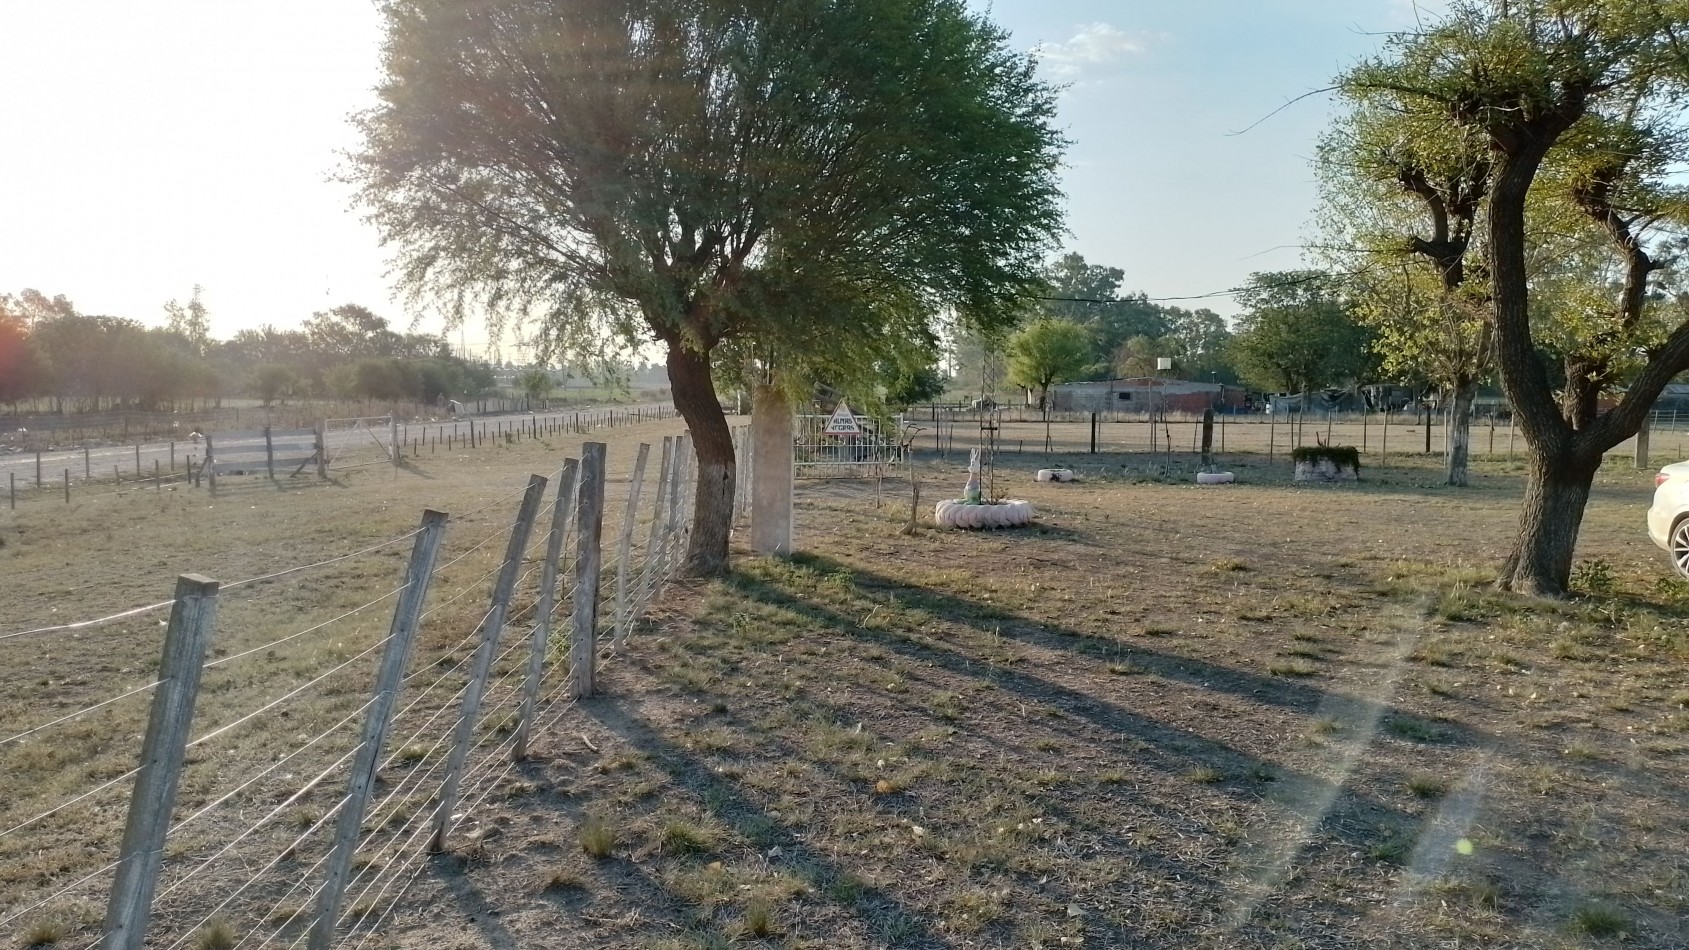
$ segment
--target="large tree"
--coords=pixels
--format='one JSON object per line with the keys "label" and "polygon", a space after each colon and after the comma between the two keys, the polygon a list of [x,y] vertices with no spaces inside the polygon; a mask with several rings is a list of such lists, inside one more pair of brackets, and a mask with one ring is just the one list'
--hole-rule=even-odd
{"label": "large tree", "polygon": [[1372,335],[1356,322],[1333,276],[1315,271],[1255,273],[1237,295],[1243,309],[1230,344],[1230,356],[1244,382],[1263,390],[1308,393],[1315,389],[1358,382],[1370,368],[1369,346]]}
{"label": "large tree", "polygon": [[[1688,156],[1677,102],[1685,93],[1689,62],[1682,30],[1689,17],[1689,4],[1672,0],[1493,0],[1456,3],[1439,23],[1395,39],[1384,56],[1355,68],[1342,83],[1352,91],[1391,93],[1413,115],[1470,131],[1482,140],[1493,166],[1483,220],[1489,276],[1496,363],[1528,450],[1528,479],[1518,534],[1497,583],[1504,588],[1552,596],[1567,590],[1578,531],[1602,454],[1635,433],[1666,383],[1689,366],[1689,320],[1648,299],[1666,259],[1658,228],[1682,220],[1684,197],[1670,175]],[[1559,188],[1566,204],[1605,239],[1611,262],[1610,279],[1592,285],[1573,313],[1543,314],[1531,271],[1530,203],[1543,188]],[[1545,315],[1556,323],[1559,372],[1550,372],[1540,338]],[[1609,410],[1600,410],[1598,398],[1621,380],[1630,385]]]}
{"label": "large tree", "polygon": [[698,457],[695,518],[685,569],[704,576],[725,570],[735,476],[731,438],[712,379],[712,355],[725,341],[753,340],[771,360],[804,358],[871,370],[895,337],[952,308],[983,324],[1002,323],[1038,282],[1041,257],[1059,223],[1054,90],[1036,77],[1033,60],[1010,49],[1004,32],[956,0],[389,0],[380,105],[361,118],[365,144],[351,171],[382,233],[397,248],[400,274],[412,290],[450,302],[457,317],[473,309],[532,317],[552,329],[540,337],[570,349],[649,340],[664,348],[675,405],[691,429]]}
{"label": "large tree", "polygon": [[1009,339],[1007,347],[1009,380],[1018,386],[1039,392],[1039,409],[1047,412],[1049,387],[1054,384],[1076,379],[1089,361],[1091,341],[1082,327],[1070,321],[1046,317],[1032,322]]}

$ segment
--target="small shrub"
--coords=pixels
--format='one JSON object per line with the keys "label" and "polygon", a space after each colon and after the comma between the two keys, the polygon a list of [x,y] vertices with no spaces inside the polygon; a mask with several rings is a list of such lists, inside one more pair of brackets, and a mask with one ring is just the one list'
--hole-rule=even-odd
{"label": "small shrub", "polygon": [[1293,462],[1315,464],[1321,461],[1328,461],[1339,468],[1350,468],[1357,472],[1360,470],[1360,454],[1358,448],[1351,446],[1328,446],[1315,445],[1294,448],[1291,453]]}
{"label": "small shrub", "polygon": [[1573,570],[1570,579],[1573,587],[1586,593],[1601,596],[1611,595],[1617,588],[1617,580],[1611,564],[1605,560],[1597,558],[1580,562]]}
{"label": "small shrub", "polygon": [[1303,662],[1291,660],[1272,663],[1268,668],[1269,673],[1276,676],[1301,678],[1316,676],[1320,671],[1316,666]]}
{"label": "small shrub", "polygon": [[1240,560],[1233,558],[1222,558],[1210,562],[1210,568],[1215,571],[1224,573],[1229,572],[1243,572],[1248,570],[1247,565]]}

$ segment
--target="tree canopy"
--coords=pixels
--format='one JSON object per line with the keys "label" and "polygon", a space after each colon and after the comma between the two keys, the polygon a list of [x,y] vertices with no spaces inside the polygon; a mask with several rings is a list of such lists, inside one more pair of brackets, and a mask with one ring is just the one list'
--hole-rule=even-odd
{"label": "tree canopy", "polygon": [[712,380],[712,357],[724,342],[749,344],[734,355],[803,371],[824,365],[838,375],[870,371],[888,357],[891,342],[924,329],[949,309],[978,324],[1003,324],[1038,283],[1041,258],[1059,223],[1055,94],[1001,30],[958,0],[504,0],[468,6],[452,0],[396,0],[382,5],[388,33],[379,105],[362,118],[364,145],[351,170],[378,227],[396,248],[403,282],[459,316],[474,309],[540,323],[537,339],[561,354],[650,341],[665,347],[675,404],[691,428],[699,459],[688,569],[702,575],[725,569],[734,477],[731,441]]}
{"label": "tree canopy", "polygon": [[1083,328],[1070,321],[1046,317],[1033,321],[1013,336],[1007,346],[1009,379],[1013,384],[1039,392],[1039,408],[1047,408],[1049,387],[1056,383],[1077,379],[1090,358],[1091,342]]}
{"label": "tree canopy", "polygon": [[1231,344],[1231,357],[1246,384],[1268,391],[1303,392],[1360,381],[1367,373],[1371,359],[1367,350],[1372,335],[1356,322],[1330,275],[1313,271],[1255,273],[1237,296],[1244,309]]}

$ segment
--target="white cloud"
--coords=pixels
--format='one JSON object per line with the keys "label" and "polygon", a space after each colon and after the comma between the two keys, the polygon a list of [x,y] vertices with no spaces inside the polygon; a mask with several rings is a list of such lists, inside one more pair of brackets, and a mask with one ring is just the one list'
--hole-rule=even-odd
{"label": "white cloud", "polygon": [[1147,51],[1151,38],[1149,34],[1127,32],[1110,24],[1098,22],[1081,27],[1071,38],[1063,42],[1039,44],[1033,51],[1044,66],[1047,73],[1056,78],[1073,78],[1088,67],[1106,64]]}

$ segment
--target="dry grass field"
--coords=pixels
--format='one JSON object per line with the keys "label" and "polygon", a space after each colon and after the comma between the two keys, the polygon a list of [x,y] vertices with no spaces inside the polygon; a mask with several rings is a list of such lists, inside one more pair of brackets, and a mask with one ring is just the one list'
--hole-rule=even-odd
{"label": "dry grass field", "polygon": [[[1517,464],[1493,463],[1465,490],[1438,487],[1434,459],[1396,457],[1350,486],[1298,487],[1258,456],[1228,459],[1242,484],[1204,489],[1146,456],[1072,456],[1079,484],[1033,484],[1030,470],[1051,462],[1030,453],[999,466],[998,489],[1035,502],[1039,524],[1011,533],[899,532],[908,511],[901,484],[838,481],[800,484],[800,557],[786,562],[743,560],[728,580],[673,588],[588,700],[540,738],[534,759],[501,778],[450,852],[434,861],[366,945],[403,948],[608,947],[1685,947],[1689,938],[1689,593],[1642,531],[1652,478],[1617,463],[1601,473],[1579,548],[1578,597],[1556,604],[1492,593],[1486,583],[1509,538],[1520,488]],[[161,600],[178,570],[234,579],[362,548],[410,530],[424,503],[466,512],[495,501],[563,452],[526,445],[388,479],[373,475],[310,490],[232,489],[214,503],[198,492],[26,511],[0,525],[0,632]],[[0,642],[0,722],[28,725],[144,682],[159,617],[67,638]],[[365,603],[395,582],[403,552],[388,551],[227,593],[220,647],[233,652]],[[70,743],[0,750],[0,822],[129,766],[138,714],[119,703]],[[105,857],[116,834],[81,845],[101,812],[0,837],[0,910]],[[378,639],[384,611],[361,626],[278,657],[206,691],[211,727]],[[212,801],[281,749],[253,739],[204,758],[185,784],[184,805]],[[358,672],[342,696],[320,696],[292,725],[252,733],[285,744],[355,710],[368,676]],[[160,904],[172,944],[232,872],[214,868]],[[456,525],[457,553],[502,527],[514,498]],[[922,462],[927,506],[962,483],[956,464]],[[449,656],[477,607],[426,633],[431,656]],[[612,473],[627,466],[640,429],[612,432]],[[445,589],[467,588],[487,567],[470,551]],[[60,942],[82,946],[92,932],[82,918]]]}

